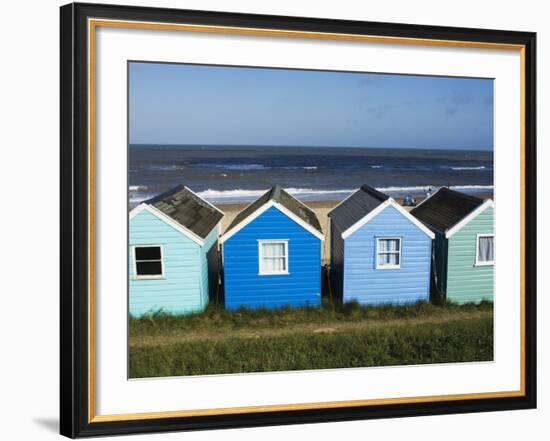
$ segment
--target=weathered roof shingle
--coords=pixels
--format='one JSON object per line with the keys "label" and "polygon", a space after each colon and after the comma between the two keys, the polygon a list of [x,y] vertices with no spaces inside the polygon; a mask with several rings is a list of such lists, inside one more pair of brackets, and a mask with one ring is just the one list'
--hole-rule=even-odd
{"label": "weathered roof shingle", "polygon": [[226,232],[231,230],[256,211],[265,204],[272,200],[278,203],[293,213],[316,230],[322,233],[322,229],[319,221],[314,211],[288,193],[278,185],[277,184],[240,212],[238,214],[227,228]]}
{"label": "weathered roof shingle", "polygon": [[215,226],[219,223],[223,216],[222,212],[201,198],[186,187],[181,184],[174,188],[143,202],[151,205],[201,238],[205,239]]}
{"label": "weathered roof shingle", "polygon": [[458,223],[478,207],[484,203],[482,199],[452,190],[443,186],[442,188],[412,210],[411,214],[428,226],[440,231],[445,232]]}
{"label": "weathered roof shingle", "polygon": [[343,233],[344,232],[389,198],[389,196],[367,185],[363,186],[328,213],[328,215]]}

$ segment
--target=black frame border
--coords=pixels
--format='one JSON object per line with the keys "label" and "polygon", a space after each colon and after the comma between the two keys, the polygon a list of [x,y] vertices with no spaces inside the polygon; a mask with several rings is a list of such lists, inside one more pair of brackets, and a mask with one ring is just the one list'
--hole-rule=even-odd
{"label": "black frame border", "polygon": [[[536,213],[536,33],[510,31],[309,18],[157,8],[74,3],[60,7],[60,433],[71,438],[77,437],[186,430],[195,430],[338,421],[536,408],[536,252],[537,248]],[[336,408],[150,419],[89,423],[88,418],[88,207],[88,83],[87,18],[160,22],[336,33],[524,45],[525,55],[525,226],[525,372],[525,396]]]}

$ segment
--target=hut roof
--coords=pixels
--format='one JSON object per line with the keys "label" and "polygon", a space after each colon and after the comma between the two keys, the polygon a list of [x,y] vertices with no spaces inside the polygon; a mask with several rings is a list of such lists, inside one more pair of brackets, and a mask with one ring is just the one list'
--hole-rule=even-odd
{"label": "hut roof", "polygon": [[337,224],[341,231],[345,231],[362,219],[369,213],[390,198],[389,196],[367,185],[363,185],[358,190],[339,204],[328,213],[329,217]]}
{"label": "hut roof", "polygon": [[179,185],[144,202],[154,207],[199,237],[205,239],[212,230],[220,221],[224,214],[214,206],[197,195],[188,188],[182,185]]}
{"label": "hut roof", "polygon": [[411,213],[422,222],[440,231],[445,232],[457,224],[484,203],[482,199],[443,187],[412,210]]}
{"label": "hut roof", "polygon": [[314,211],[292,196],[277,184],[240,212],[236,216],[226,230],[228,232],[236,227],[263,206],[271,201],[276,202],[288,210],[304,222],[322,234],[322,229],[319,221]]}

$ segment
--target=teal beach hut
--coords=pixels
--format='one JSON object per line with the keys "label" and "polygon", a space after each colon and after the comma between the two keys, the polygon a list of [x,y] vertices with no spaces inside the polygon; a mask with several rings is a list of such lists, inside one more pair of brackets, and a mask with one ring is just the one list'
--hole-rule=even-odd
{"label": "teal beach hut", "polygon": [[430,272],[433,232],[411,215],[392,198],[364,184],[360,189],[344,200],[329,212],[331,244],[331,284],[334,295],[344,302],[354,301],[364,305],[397,304],[406,304],[429,301]]}
{"label": "teal beach hut", "polygon": [[435,278],[432,283],[435,292],[456,303],[477,303],[483,300],[493,300],[494,266],[494,204],[491,199],[485,200],[443,187],[411,211],[413,215],[431,229],[435,234],[434,250],[435,270]]}
{"label": "teal beach hut", "polygon": [[179,186],[141,203],[129,213],[129,311],[132,316],[141,316],[159,311],[176,315],[187,314],[204,310],[209,300],[209,295],[218,289],[219,265],[218,239],[223,212],[194,193],[187,187]]}

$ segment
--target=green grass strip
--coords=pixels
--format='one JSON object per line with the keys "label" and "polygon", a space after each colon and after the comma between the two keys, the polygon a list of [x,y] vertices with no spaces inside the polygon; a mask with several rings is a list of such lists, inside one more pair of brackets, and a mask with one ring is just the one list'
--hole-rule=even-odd
{"label": "green grass strip", "polygon": [[[300,333],[278,336],[264,336],[245,338],[230,338],[179,342],[166,345],[130,348],[130,378],[194,375],[340,368],[480,361],[493,360],[493,319],[489,317],[453,320],[442,323],[430,323],[367,328],[335,333]],[[398,313],[393,311],[392,318]]]}

